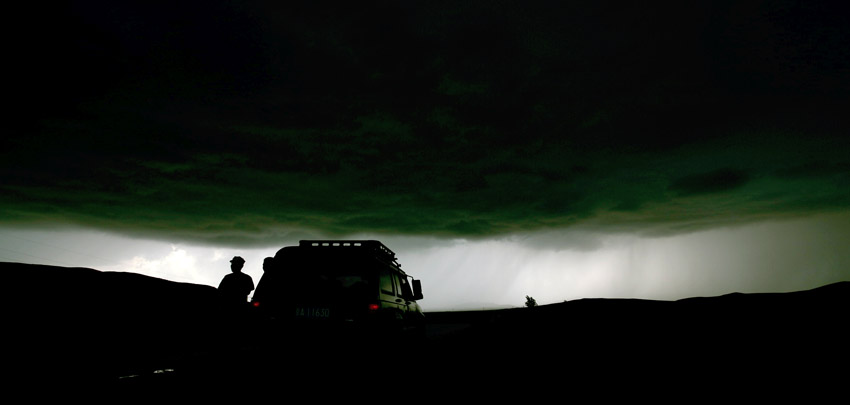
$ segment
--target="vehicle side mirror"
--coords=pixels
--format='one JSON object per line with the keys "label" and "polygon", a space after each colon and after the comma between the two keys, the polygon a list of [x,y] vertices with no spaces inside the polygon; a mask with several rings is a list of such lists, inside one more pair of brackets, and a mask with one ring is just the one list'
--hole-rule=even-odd
{"label": "vehicle side mirror", "polygon": [[416,279],[412,280],[414,300],[419,300],[423,299],[423,295],[422,291],[421,282],[420,280],[414,280]]}

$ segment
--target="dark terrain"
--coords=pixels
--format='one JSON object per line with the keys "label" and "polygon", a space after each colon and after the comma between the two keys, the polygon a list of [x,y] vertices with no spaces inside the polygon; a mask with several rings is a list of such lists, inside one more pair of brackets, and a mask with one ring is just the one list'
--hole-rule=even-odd
{"label": "dark terrain", "polygon": [[338,336],[321,336],[298,340],[287,334],[270,332],[254,319],[224,317],[214,287],[168,281],[137,274],[0,262],[7,289],[4,320],[7,339],[6,365],[24,382],[74,382],[150,392],[151,386],[207,390],[220,382],[241,382],[251,386],[283,386],[320,389],[347,383],[365,383],[388,376],[424,389],[455,384],[469,391],[499,392],[503,380],[533,384],[540,389],[555,389],[550,384],[578,386],[614,381],[634,385],[707,384],[719,387],[749,382],[756,377],[773,381],[772,393],[785,384],[818,381],[822,390],[848,378],[848,348],[847,312],[850,302],[850,281],[801,292],[761,294],[739,294],[669,301],[626,299],[585,299],[536,307],[487,311],[426,313],[429,333],[425,341],[387,340],[350,341]]}

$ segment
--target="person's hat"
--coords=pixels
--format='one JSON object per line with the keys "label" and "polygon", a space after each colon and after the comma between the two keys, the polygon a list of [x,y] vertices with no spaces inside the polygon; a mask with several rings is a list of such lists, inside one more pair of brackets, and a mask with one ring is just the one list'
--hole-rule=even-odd
{"label": "person's hat", "polygon": [[234,263],[245,263],[245,261],[242,257],[238,256],[236,256],[229,262]]}

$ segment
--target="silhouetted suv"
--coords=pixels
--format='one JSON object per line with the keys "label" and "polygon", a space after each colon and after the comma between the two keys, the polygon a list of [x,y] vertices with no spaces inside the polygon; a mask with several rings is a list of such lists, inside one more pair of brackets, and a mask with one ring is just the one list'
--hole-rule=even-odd
{"label": "silhouetted suv", "polygon": [[286,327],[289,332],[311,331],[404,332],[417,337],[424,337],[425,321],[423,312],[417,301],[423,298],[420,280],[414,280],[402,270],[393,252],[379,241],[371,240],[301,240],[298,246],[283,247],[276,253],[272,266],[264,272],[252,299],[253,305],[264,317]]}

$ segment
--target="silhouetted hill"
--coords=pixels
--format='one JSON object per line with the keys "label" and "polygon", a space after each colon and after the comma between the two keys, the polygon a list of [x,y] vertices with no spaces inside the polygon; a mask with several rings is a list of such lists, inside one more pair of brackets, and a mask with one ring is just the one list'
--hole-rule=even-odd
{"label": "silhouetted hill", "polygon": [[13,263],[0,263],[7,292],[4,296],[5,329],[15,331],[12,337],[20,351],[20,369],[24,378],[62,378],[67,375],[92,378],[131,374],[169,365],[187,349],[205,350],[217,340],[214,334],[217,301],[216,288],[209,286],[174,282],[132,273],[99,271],[86,268],[71,268]]}
{"label": "silhouetted hill", "polygon": [[[842,282],[807,291],[763,294],[736,294],[669,301],[629,299],[584,299],[536,307],[481,311],[427,313],[429,338],[422,346],[397,342],[409,355],[411,367],[421,371],[439,369],[440,379],[461,378],[469,373],[495,375],[525,369],[551,368],[585,376],[603,370],[642,367],[657,370],[689,370],[726,364],[757,364],[769,368],[792,362],[808,364],[825,359],[846,363],[848,335],[845,326],[850,300],[850,282]],[[293,365],[286,337],[275,337],[278,354],[270,355],[250,345],[263,340],[262,333],[248,323],[236,325],[223,315],[215,287],[169,281],[137,274],[14,263],[0,263],[8,293],[4,297],[4,330],[12,331],[12,347],[17,349],[20,377],[45,380],[71,376],[114,379],[120,376],[149,374],[156,370],[202,370],[210,367],[217,372],[231,367],[276,376]],[[217,357],[224,347],[237,347],[228,361]],[[334,369],[332,363],[321,363],[315,373]],[[317,348],[298,347],[292,353],[309,353]]]}
{"label": "silhouetted hill", "polygon": [[446,352],[459,351],[466,357],[487,365],[492,356],[516,366],[545,364],[603,372],[610,376],[614,369],[636,367],[652,374],[665,369],[667,378],[679,378],[713,372],[715,368],[739,378],[748,373],[791,376],[816,375],[828,372],[820,365],[825,362],[847,365],[850,332],[846,326],[850,299],[850,282],[840,282],[811,290],[785,293],[732,294],[667,301],[628,299],[584,299],[530,308],[519,308],[493,311],[428,313],[429,322],[453,332],[450,339],[434,342]]}

